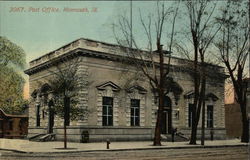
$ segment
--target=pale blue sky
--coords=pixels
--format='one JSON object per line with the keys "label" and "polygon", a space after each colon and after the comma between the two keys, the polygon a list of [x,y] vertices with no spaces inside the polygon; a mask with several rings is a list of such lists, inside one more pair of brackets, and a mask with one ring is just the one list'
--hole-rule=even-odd
{"label": "pale blue sky", "polygon": [[[130,1],[76,1],[72,2],[68,1],[0,1],[0,35],[8,38],[8,39],[22,47],[26,53],[26,61],[28,62],[34,59],[60,47],[63,45],[82,37],[111,43],[115,43],[114,36],[110,25],[117,20],[119,14],[122,15],[130,13]],[[139,42],[145,46],[146,44],[146,38],[140,25],[139,16],[138,12],[140,8],[142,14],[146,20],[149,13],[156,13],[156,5],[155,1],[133,1],[133,32],[139,35]],[[81,12],[62,12],[65,7],[74,8],[88,8],[90,12],[89,13]],[[44,8],[50,7],[59,8],[60,12],[56,13],[46,13],[41,10]],[[27,12],[10,12],[12,7],[23,7]],[[169,35],[167,35],[168,30],[171,29],[171,23],[165,23],[169,25],[165,27],[164,33],[164,38],[168,39]],[[178,22],[187,21],[187,23],[181,23],[189,25],[187,19],[183,16],[178,18],[177,27],[188,27],[186,26],[178,26]],[[28,11],[30,7],[36,8],[40,8],[40,12],[30,12]],[[165,1],[167,7],[172,5],[173,1]],[[97,8],[97,12],[91,12],[91,8]],[[184,9],[180,9],[181,12]]]}
{"label": "pale blue sky", "polygon": [[[26,59],[27,63],[36,58],[45,54],[81,37],[111,43],[115,43],[114,36],[112,31],[111,24],[117,20],[119,14],[122,15],[130,13],[130,1],[76,1],[72,2],[68,1],[14,1],[0,1],[0,35],[4,36],[24,49],[26,53]],[[143,29],[138,26],[140,22],[138,18],[139,18],[138,10],[140,9],[143,16],[147,19],[148,13],[156,13],[156,5],[155,1],[133,1],[133,32],[138,35],[140,43],[145,46],[146,37],[143,33]],[[65,7],[72,8],[88,8],[90,11],[89,13],[81,12],[62,12]],[[59,8],[60,12],[56,13],[46,13],[41,10],[44,8],[50,7]],[[183,15],[179,18],[179,22],[187,21],[186,23],[182,23],[182,26],[177,24],[177,28],[180,27],[187,29],[188,25],[188,19]],[[10,12],[12,7],[23,7],[27,12]],[[168,23],[163,33],[164,37],[168,38],[167,32],[171,29],[171,23]],[[30,12],[28,11],[30,7],[36,8],[40,8],[40,12]],[[167,7],[172,5],[172,1],[166,1]],[[91,12],[92,8],[98,8],[96,13]],[[26,74],[25,79],[27,80],[28,76]],[[183,26],[183,24],[187,24],[187,26]],[[184,10],[182,7],[180,11]],[[165,48],[166,41],[164,45]]]}
{"label": "pale blue sky", "polygon": [[[129,15],[130,11],[130,1],[76,1],[72,2],[68,1],[0,1],[0,35],[6,37],[11,41],[23,48],[26,54],[26,60],[27,64],[26,69],[29,67],[28,62],[58,48],[79,38],[85,38],[112,43],[116,43],[114,37],[111,25],[113,23],[118,19],[118,15]],[[156,5],[155,1],[145,1],[137,2],[133,2],[133,19],[138,16],[139,6],[143,15],[146,15],[150,12],[155,11]],[[68,7],[69,8],[88,8],[89,13],[83,12],[64,12],[63,10]],[[43,12],[43,8],[49,8],[47,7],[59,8],[60,12],[52,13],[54,12],[49,13]],[[10,12],[11,9],[17,7],[24,7],[25,12]],[[29,11],[29,7],[36,8],[40,8],[38,13]],[[134,26],[134,31],[138,33],[142,33],[140,29]],[[20,71],[27,81],[28,76],[24,74],[22,70]],[[92,8],[97,8],[97,12],[91,12]],[[140,37],[140,43],[143,43],[144,39]],[[134,20],[133,24],[138,23],[138,20]]]}
{"label": "pale blue sky", "polygon": [[[8,38],[8,39],[22,47],[25,51],[27,56],[27,62],[42,55],[60,47],[63,45],[68,43],[81,37],[86,38],[113,43],[115,43],[111,25],[119,14],[130,13],[130,1],[92,1],[94,2],[80,1],[71,2],[67,1],[52,2],[46,1],[43,2],[25,1],[6,2],[0,1],[0,35]],[[133,2],[133,7],[138,11],[138,7],[139,5],[143,13],[155,8],[155,2],[147,2]],[[74,8],[88,8],[89,12],[93,8],[98,8],[96,13],[91,12],[87,13],[83,12],[62,12],[65,7]],[[45,7],[50,7],[59,8],[60,12],[56,13],[46,13],[41,10]],[[24,7],[25,12],[10,12],[12,7]],[[39,12],[30,12],[29,7],[36,8],[40,8]]]}
{"label": "pale blue sky", "polygon": [[[0,26],[0,35],[4,36],[6,37],[20,46],[25,50],[27,57],[27,62],[44,54],[76,39],[82,37],[104,41],[113,41],[112,34],[112,30],[108,26],[111,19],[116,15],[117,11],[121,9],[125,10],[129,8],[128,2],[116,2],[112,1],[108,2],[99,1],[93,2],[69,2],[65,1],[55,2],[40,2],[27,1],[23,2],[0,2],[0,17],[1,21]],[[90,10],[93,8],[97,8],[97,13],[73,12],[63,12],[64,7],[75,8],[87,8]],[[59,8],[61,12],[55,13],[46,13],[41,11],[43,7],[52,7]],[[25,7],[26,12],[10,12],[11,7]],[[40,8],[40,12],[28,12],[29,7]]]}

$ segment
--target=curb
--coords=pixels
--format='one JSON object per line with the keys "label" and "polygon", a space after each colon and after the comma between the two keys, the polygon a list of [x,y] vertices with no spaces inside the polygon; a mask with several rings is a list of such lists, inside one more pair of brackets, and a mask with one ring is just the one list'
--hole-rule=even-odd
{"label": "curb", "polygon": [[19,153],[27,153],[29,152],[18,150],[12,149],[8,149],[0,148],[0,150],[7,151],[9,151]]}
{"label": "curb", "polygon": [[164,147],[146,148],[140,148],[122,149],[109,149],[91,150],[82,150],[74,151],[70,150],[62,152],[29,152],[18,150],[12,149],[8,149],[0,148],[0,150],[7,151],[9,151],[17,153],[23,153],[30,154],[37,153],[41,154],[52,153],[52,154],[59,153],[66,153],[64,154],[71,153],[89,152],[106,152],[123,151],[134,151],[147,150],[151,150],[168,149],[188,149],[207,148],[219,148],[236,147],[245,147],[249,145],[247,144],[238,144],[236,145],[223,145],[205,146],[198,145],[194,146],[183,146],[167,147],[168,146]]}

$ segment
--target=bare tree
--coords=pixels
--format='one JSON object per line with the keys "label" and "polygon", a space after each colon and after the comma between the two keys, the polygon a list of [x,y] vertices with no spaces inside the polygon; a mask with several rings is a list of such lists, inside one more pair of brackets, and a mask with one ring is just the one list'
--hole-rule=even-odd
{"label": "bare tree", "polygon": [[218,23],[222,24],[222,27],[219,33],[220,33],[215,45],[218,49],[220,53],[220,58],[226,67],[231,79],[234,88],[235,98],[236,101],[240,106],[242,117],[242,131],[241,142],[248,142],[249,135],[248,126],[248,122],[246,110],[246,86],[244,83],[244,73],[245,69],[248,55],[249,57],[249,21],[247,11],[247,1],[241,1],[228,0],[227,3],[223,9],[221,14],[222,16],[217,18]]}
{"label": "bare tree", "polygon": [[[159,98],[158,108],[157,113],[157,118],[155,130],[154,141],[153,145],[161,145],[161,128],[163,109],[163,104],[164,96],[168,93],[172,91],[179,91],[179,95],[182,91],[182,89],[176,90],[170,88],[175,85],[168,85],[174,81],[170,81],[167,77],[170,71],[170,63],[172,48],[172,44],[174,39],[175,27],[175,23],[179,6],[179,2],[176,6],[176,8],[168,7],[167,9],[164,3],[157,2],[157,11],[156,15],[152,14],[148,14],[147,19],[143,15],[140,9],[140,23],[145,35],[139,35],[141,40],[144,36],[147,41],[147,46],[146,51],[142,51],[138,44],[138,37],[133,33],[132,22],[125,16],[120,16],[118,23],[113,27],[116,40],[127,53],[127,62],[137,67],[144,75],[148,79],[151,86],[154,91],[158,94]],[[163,41],[162,43],[163,32],[170,30],[169,42],[166,46],[167,46],[168,50],[163,50]],[[154,41],[153,36],[156,36],[155,47],[154,46]],[[117,28],[120,32],[120,34],[116,32]],[[156,51],[152,50],[156,47]],[[170,29],[168,25],[166,24],[170,25]]]}
{"label": "bare tree", "polygon": [[194,80],[194,100],[192,110],[192,128],[191,133],[190,144],[196,144],[197,134],[197,127],[199,122],[201,109],[202,111],[202,131],[201,144],[204,145],[204,137],[205,105],[205,94],[206,90],[207,72],[206,53],[213,40],[215,36],[218,32],[221,26],[217,25],[213,25],[213,17],[214,11],[216,7],[216,3],[209,2],[209,0],[200,0],[198,1],[194,0],[184,2],[187,9],[187,13],[189,22],[189,34],[187,35],[188,39],[191,43],[193,48],[192,50],[194,54],[194,58],[192,68],[192,76]]}

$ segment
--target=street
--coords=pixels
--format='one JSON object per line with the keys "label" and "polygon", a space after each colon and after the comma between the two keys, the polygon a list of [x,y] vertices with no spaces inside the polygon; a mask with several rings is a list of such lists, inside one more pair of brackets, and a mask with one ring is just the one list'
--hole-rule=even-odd
{"label": "street", "polygon": [[36,160],[56,160],[54,159],[63,160],[92,160],[117,160],[115,159],[124,160],[160,160],[164,159],[175,160],[229,160],[249,160],[249,154],[248,147],[227,147],[225,148],[207,148],[185,149],[158,149],[127,151],[116,151],[94,152],[89,152],[67,153],[18,153],[6,151],[0,151],[1,154],[0,159],[3,160],[31,160],[35,159]]}

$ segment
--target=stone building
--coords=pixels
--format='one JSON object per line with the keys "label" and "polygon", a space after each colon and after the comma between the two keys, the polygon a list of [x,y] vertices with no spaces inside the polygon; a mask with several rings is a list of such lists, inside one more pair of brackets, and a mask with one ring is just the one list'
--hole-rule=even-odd
{"label": "stone building", "polygon": [[[71,141],[81,141],[81,133],[88,130],[90,141],[102,141],[108,138],[112,140],[151,140],[153,137],[157,111],[157,95],[154,94],[147,79],[143,75],[138,73],[138,69],[121,60],[128,58],[125,50],[116,45],[82,38],[61,47],[30,62],[30,68],[24,72],[29,75],[29,80],[31,96],[31,104],[29,110],[29,136],[41,133],[55,133],[58,140],[63,139],[63,121],[55,115],[49,113],[47,109],[53,100],[50,94],[44,94],[47,86],[46,81],[50,78],[52,73],[48,71],[56,68],[54,66],[69,62],[76,58],[80,58],[78,69],[78,73],[86,85],[79,91],[79,106],[88,109],[89,113],[80,120],[70,122],[70,126],[67,127],[68,137]],[[191,109],[193,101],[193,81],[189,71],[186,69],[188,64],[192,63],[191,61],[179,58],[171,57],[171,70],[170,75],[183,91],[177,102],[171,92],[165,96],[164,114],[162,124],[162,134],[167,134],[171,132],[172,127],[176,128],[186,136],[190,136],[191,128]],[[208,78],[206,88],[206,115],[205,113],[206,136],[209,136],[210,130],[213,129],[215,134],[215,138],[221,139],[225,137],[224,85],[225,76],[223,67],[208,64],[208,68],[211,72]],[[199,127],[198,138],[200,134],[200,129]],[[47,97],[45,102],[44,97]]]}

